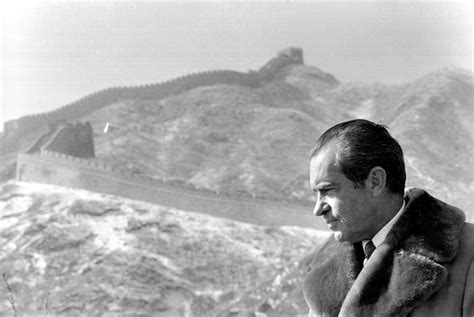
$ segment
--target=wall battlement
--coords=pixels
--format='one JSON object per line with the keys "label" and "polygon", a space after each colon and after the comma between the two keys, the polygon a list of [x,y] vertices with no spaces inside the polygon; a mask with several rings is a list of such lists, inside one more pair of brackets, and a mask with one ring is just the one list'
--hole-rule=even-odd
{"label": "wall battlement", "polygon": [[95,159],[89,159],[79,158],[46,150],[42,150],[39,154],[18,154],[16,174],[17,181],[30,181],[90,190],[101,193],[116,195],[132,199],[140,200],[189,211],[193,211],[245,222],[273,226],[297,226],[323,230],[327,230],[323,223],[318,223],[311,214],[311,205],[307,204],[290,202],[286,203],[258,198],[225,196],[206,191],[200,191],[190,188],[174,187],[164,182],[135,176],[120,169],[112,167],[105,162]]}
{"label": "wall battlement", "polygon": [[[218,195],[219,197],[226,196],[236,198],[249,199],[253,200],[258,199],[265,201],[273,201],[271,199],[247,195],[243,193],[237,196],[205,189],[196,189],[193,184],[179,182],[173,181],[175,180],[167,181],[157,179],[140,174],[131,173],[128,169],[117,166],[97,158],[82,158],[43,149],[38,153],[31,155],[31,157],[35,157],[44,158],[54,166],[56,163],[65,164],[71,168],[85,168],[96,171],[100,173],[108,174],[114,177],[124,177],[127,179],[132,179],[136,182],[142,183],[154,186],[160,186],[165,185],[176,190],[187,190],[204,195],[210,194],[211,196]],[[309,203],[298,201],[286,200],[287,203],[294,205],[308,205]]]}
{"label": "wall battlement", "polygon": [[292,64],[304,64],[303,55],[303,51],[299,48],[290,47],[277,53],[277,56],[273,58],[262,67],[258,70],[258,76],[260,81],[267,81],[272,80],[279,71],[285,67]]}
{"label": "wall battlement", "polygon": [[290,64],[303,64],[303,51],[299,48],[290,47],[281,51],[257,72],[251,71],[247,73],[225,70],[215,70],[189,74],[159,83],[136,86],[115,87],[111,87],[94,92],[69,104],[49,112],[38,114],[25,116],[18,119],[5,122],[4,127],[5,135],[20,134],[24,133],[45,125],[55,127],[62,122],[73,120],[111,104],[126,99],[160,99],[202,86],[207,86],[220,83],[238,85],[252,87],[257,87],[264,81],[271,80],[276,73],[282,68]]}
{"label": "wall battlement", "polygon": [[88,113],[96,110],[121,100],[132,99],[161,99],[171,95],[178,94],[193,88],[221,83],[226,84],[234,84],[244,86],[254,87],[258,86],[258,79],[256,75],[252,73],[241,73],[233,71],[218,70],[191,74],[180,77],[160,83],[126,87],[111,87],[93,93],[60,108],[44,113],[25,116],[18,119],[5,122],[4,127],[5,134],[9,135],[17,133],[21,134],[29,130],[45,125],[49,125],[53,128],[58,126],[62,122],[73,120]]}
{"label": "wall battlement", "polygon": [[[79,167],[85,167],[90,169],[99,171],[104,172],[111,172],[116,171],[120,172],[120,169],[108,164],[100,159],[92,158],[94,159],[77,157],[62,153],[52,151],[44,149],[41,149],[41,151],[35,155],[32,155],[32,157],[49,158],[54,161],[56,160],[69,165],[73,168],[76,166]],[[122,173],[125,173],[125,170],[122,170]]]}
{"label": "wall battlement", "polygon": [[[198,87],[219,84],[229,84],[253,87],[258,87],[263,81],[271,79],[275,73],[288,64],[303,63],[302,50],[290,48],[281,52],[257,72],[242,73],[231,71],[210,71],[186,75],[157,84],[149,84],[131,87],[112,87],[95,92],[67,105],[50,112],[22,117],[5,123],[5,132],[1,146],[6,145],[3,140],[7,140],[16,151],[4,151],[5,162],[11,163],[13,153],[24,152],[25,146],[16,146],[15,140],[22,140],[22,135],[33,134],[40,130],[43,132],[40,137],[29,137],[27,153],[19,154],[16,160],[16,178],[22,181],[32,181],[79,188],[141,200],[181,209],[201,212],[241,221],[269,225],[294,225],[314,228],[312,214],[306,212],[312,208],[302,202],[289,201],[284,203],[261,198],[253,198],[243,194],[238,197],[215,193],[208,190],[197,190],[190,184],[178,184],[174,181],[166,182],[131,173],[123,168],[109,164],[93,157],[93,149],[92,134],[85,130],[91,130],[90,124],[65,124],[91,112],[121,100],[134,99],[160,99]],[[92,147],[76,153],[77,142],[92,145]],[[1,173],[7,175],[15,165],[11,165]]]}

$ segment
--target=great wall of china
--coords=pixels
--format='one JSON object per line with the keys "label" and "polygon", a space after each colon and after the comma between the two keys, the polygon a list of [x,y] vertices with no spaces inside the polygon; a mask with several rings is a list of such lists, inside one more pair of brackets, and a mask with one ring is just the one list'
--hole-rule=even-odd
{"label": "great wall of china", "polygon": [[288,48],[279,52],[277,56],[273,58],[257,71],[252,71],[245,73],[227,70],[219,70],[196,73],[187,75],[159,83],[138,86],[124,87],[113,87],[95,92],[69,104],[49,112],[33,115],[24,116],[18,119],[5,122],[4,127],[4,137],[13,134],[21,134],[31,130],[42,126],[55,125],[58,123],[76,119],[86,114],[97,110],[120,100],[133,99],[161,99],[173,95],[179,94],[185,91],[198,87],[219,84],[227,84],[251,87],[256,87],[268,80],[281,69],[290,64],[303,64],[303,54],[301,49],[295,48]]}
{"label": "great wall of china", "polygon": [[[19,146],[15,153],[7,153],[0,157],[0,172],[2,179],[14,177],[20,181],[30,181],[83,189],[141,200],[162,205],[255,224],[296,226],[326,230],[326,227],[312,216],[310,203],[290,201],[282,202],[258,198],[228,196],[207,191],[175,186],[161,181],[134,175],[129,172],[113,166],[93,157],[94,148],[83,139],[80,148],[87,149],[81,153],[71,153],[74,149],[73,143],[78,143],[77,137],[71,135],[90,128],[89,124],[63,125],[66,123],[120,100],[129,99],[160,99],[198,87],[212,85],[220,83],[256,87],[273,76],[280,69],[290,64],[303,63],[302,50],[293,48],[289,48],[278,53],[277,57],[271,60],[257,72],[241,73],[230,71],[215,71],[192,74],[162,83],[133,87],[116,87],[99,91],[58,109],[47,113],[23,117],[5,124],[5,133],[3,139],[24,133],[32,129],[42,132],[34,138],[30,137],[30,142]],[[49,125],[49,130],[44,129]]]}
{"label": "great wall of china", "polygon": [[130,87],[114,87],[95,92],[74,102],[52,111],[40,114],[26,116],[16,120],[10,121],[5,123],[5,134],[20,133],[36,128],[43,125],[53,125],[57,123],[75,119],[89,113],[121,100],[132,99],[160,99],[202,86],[207,86],[217,84],[229,84],[255,87],[258,83],[257,73],[242,73],[231,71],[210,71],[201,73],[191,74],[161,83]]}
{"label": "great wall of china", "polygon": [[158,180],[148,179],[131,174],[96,159],[85,159],[43,149],[39,154],[18,154],[16,177],[18,181],[30,181],[83,189],[154,203],[183,210],[203,213],[234,220],[262,225],[275,226],[295,226],[325,230],[324,224],[312,216],[312,208],[310,204],[274,201],[258,198],[228,196],[207,191],[173,186]]}

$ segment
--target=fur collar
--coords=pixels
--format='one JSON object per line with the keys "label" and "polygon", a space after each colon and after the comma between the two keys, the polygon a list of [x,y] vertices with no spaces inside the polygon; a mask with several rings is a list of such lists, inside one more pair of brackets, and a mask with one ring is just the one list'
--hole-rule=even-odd
{"label": "fur collar", "polygon": [[312,311],[318,316],[405,316],[442,287],[446,282],[448,273],[444,264],[451,262],[457,254],[460,238],[460,234],[465,218],[464,213],[459,209],[444,203],[431,196],[425,191],[415,188],[406,190],[405,197],[406,205],[403,213],[384,241],[374,252],[363,268],[361,263],[363,256],[361,243],[340,243],[332,238],[324,245],[313,261],[311,270],[305,278],[303,285],[304,295]]}

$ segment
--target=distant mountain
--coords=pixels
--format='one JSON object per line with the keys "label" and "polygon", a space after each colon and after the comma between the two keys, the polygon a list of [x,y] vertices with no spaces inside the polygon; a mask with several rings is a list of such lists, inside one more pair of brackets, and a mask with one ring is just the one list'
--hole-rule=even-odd
{"label": "distant mountain", "polygon": [[[0,298],[0,315],[36,316],[61,315],[73,316],[122,315],[195,316],[226,316],[241,312],[252,313],[261,309],[272,310],[286,316],[306,313],[308,309],[301,294],[300,283],[304,268],[303,256],[318,246],[323,237],[328,236],[314,230],[289,227],[274,228],[247,224],[111,196],[47,185],[9,182],[0,187],[0,207],[2,214],[0,244],[0,271],[2,275]],[[12,295],[14,299],[15,315],[10,300]]]}
{"label": "distant mountain", "polygon": [[[399,140],[405,152],[408,175],[408,186],[423,187],[435,195],[471,212],[470,207],[474,202],[471,193],[474,188],[473,158],[474,114],[472,74],[458,69],[445,69],[428,75],[412,83],[395,86],[360,83],[340,83],[332,76],[316,68],[302,65],[290,65],[285,67],[270,81],[259,87],[247,87],[228,85],[216,85],[192,89],[181,94],[158,100],[128,100],[116,103],[80,118],[93,122],[97,155],[136,172],[151,175],[156,178],[192,184],[196,187],[234,194],[242,193],[278,199],[311,199],[311,191],[308,185],[308,154],[320,133],[335,123],[354,118],[365,118],[388,125],[392,134]],[[107,121],[112,128],[108,134],[102,132]]]}

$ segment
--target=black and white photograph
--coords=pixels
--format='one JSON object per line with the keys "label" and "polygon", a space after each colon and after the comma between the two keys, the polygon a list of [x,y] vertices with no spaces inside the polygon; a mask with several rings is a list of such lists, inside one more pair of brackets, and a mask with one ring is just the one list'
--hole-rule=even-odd
{"label": "black and white photograph", "polygon": [[0,3],[0,316],[319,317],[346,316],[474,317],[474,141],[473,4],[469,1],[218,1],[8,0]]}

